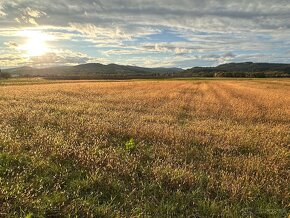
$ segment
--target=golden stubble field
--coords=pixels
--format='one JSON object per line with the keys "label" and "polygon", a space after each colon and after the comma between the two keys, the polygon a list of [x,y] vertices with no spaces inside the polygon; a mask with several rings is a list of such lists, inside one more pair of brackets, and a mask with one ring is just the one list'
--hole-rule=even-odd
{"label": "golden stubble field", "polygon": [[[43,84],[15,83],[3,83],[0,87],[0,215],[14,217],[30,215],[37,217],[47,216],[114,217],[215,217],[220,216],[237,217],[241,216],[274,217],[287,216],[289,195],[290,93],[290,80],[264,79],[266,80],[191,80],[169,81],[73,81]],[[132,149],[128,150],[125,145],[130,139],[134,140]]]}

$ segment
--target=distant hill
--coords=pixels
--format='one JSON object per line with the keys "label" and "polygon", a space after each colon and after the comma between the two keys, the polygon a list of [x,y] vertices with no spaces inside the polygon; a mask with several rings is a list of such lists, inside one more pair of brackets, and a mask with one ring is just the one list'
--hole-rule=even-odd
{"label": "distant hill", "polygon": [[90,63],[74,66],[66,66],[43,68],[38,68],[24,67],[2,70],[8,73],[15,77],[21,77],[25,76],[36,77],[36,76],[43,77],[59,77],[84,78],[103,77],[108,76],[115,77],[119,77],[126,76],[124,77],[133,76],[154,76],[159,75],[170,74],[180,72],[184,70],[180,68],[146,68],[134,66],[128,66],[113,64],[105,65],[98,63]]}
{"label": "distant hill", "polygon": [[233,63],[223,64],[216,67],[195,67],[181,72],[176,74],[182,77],[290,77],[290,64],[265,63],[243,62],[245,63]]}
{"label": "distant hill", "polygon": [[232,63],[224,64],[214,67],[194,67],[190,69],[184,70],[180,68],[147,68],[135,66],[131,66],[112,64],[105,65],[98,63],[91,63],[74,66],[65,66],[53,67],[38,69],[40,68],[24,67],[3,70],[4,73],[8,73],[13,77],[41,77],[55,79],[105,79],[140,78],[157,78],[196,77],[269,77],[290,77],[290,64],[262,63],[245,62],[243,63]]}

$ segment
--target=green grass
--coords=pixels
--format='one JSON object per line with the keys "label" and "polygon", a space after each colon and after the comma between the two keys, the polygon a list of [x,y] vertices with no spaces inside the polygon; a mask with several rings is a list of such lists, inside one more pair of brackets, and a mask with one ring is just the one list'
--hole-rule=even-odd
{"label": "green grass", "polygon": [[[105,172],[92,172],[75,164],[72,158],[64,159],[52,154],[47,158],[42,157],[34,158],[22,151],[18,156],[2,152],[0,158],[0,170],[1,184],[0,201],[4,202],[9,208],[9,217],[23,217],[27,214],[32,214],[32,217],[44,217],[50,215],[61,216],[67,215],[67,210],[74,216],[110,217],[121,216],[170,217],[222,217],[238,217],[248,213],[256,217],[281,217],[286,216],[286,210],[281,208],[276,199],[266,195],[262,196],[258,192],[251,202],[234,200],[229,205],[228,194],[222,188],[213,190],[208,194],[208,180],[205,172],[200,171],[193,191],[188,192],[190,184],[184,183],[183,172],[179,172],[169,167],[162,169],[159,173],[163,178],[156,184],[150,177],[150,159],[139,163],[132,175],[116,175]],[[125,159],[134,154],[123,154]],[[206,161],[206,158],[202,159],[199,161]]]}

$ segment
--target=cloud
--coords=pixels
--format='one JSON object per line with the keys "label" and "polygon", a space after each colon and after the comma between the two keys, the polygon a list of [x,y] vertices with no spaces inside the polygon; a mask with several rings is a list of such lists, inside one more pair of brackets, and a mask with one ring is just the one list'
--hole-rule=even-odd
{"label": "cloud", "polygon": [[104,54],[108,56],[113,55],[134,55],[147,54],[150,52],[143,51],[136,49],[111,49],[113,50],[108,50],[104,51]]}
{"label": "cloud", "polygon": [[[285,0],[178,0],[124,0],[120,1],[110,0],[53,0],[47,1],[41,0],[37,1],[29,0],[14,0],[12,1],[0,1],[0,41],[3,36],[3,41],[21,43],[16,37],[18,31],[25,29],[39,28],[55,37],[54,45],[71,50],[76,53],[80,51],[91,59],[83,57],[82,61],[90,61],[96,57],[100,60],[107,58],[112,62],[121,62],[125,60],[129,63],[152,64],[158,63],[166,65],[181,63],[186,67],[198,63],[215,63],[227,61],[258,60],[262,61],[271,60],[285,63],[290,57],[286,50],[290,45],[290,12],[290,2]],[[72,58],[64,60],[56,59],[52,56],[48,57],[41,62],[76,63],[77,59]],[[60,53],[54,52],[57,57],[61,57]]]}
{"label": "cloud", "polygon": [[150,43],[146,43],[142,45],[142,49],[149,51],[152,51],[160,53],[161,52],[168,53],[172,53],[176,55],[184,55],[189,54],[196,50],[200,48],[201,47],[195,46],[194,47],[190,45],[190,42],[173,42],[171,43],[156,43],[154,44]]}
{"label": "cloud", "polygon": [[1,10],[1,7],[0,9],[0,17],[2,17],[6,16],[6,13],[5,12]]}
{"label": "cloud", "polygon": [[217,63],[217,64],[221,64],[224,63],[229,62],[235,58],[236,58],[236,55],[231,52],[227,52],[223,54],[212,54],[201,56],[196,56],[196,59],[200,59],[209,61],[213,61]]}
{"label": "cloud", "polygon": [[[14,21],[21,24],[22,23],[36,25],[38,25],[37,20],[36,22],[37,19],[47,15],[46,13],[40,10],[34,9],[30,7],[25,7],[27,8],[17,8],[18,13],[14,15]],[[8,15],[10,14],[12,13],[8,13]]]}
{"label": "cloud", "polygon": [[95,38],[104,39],[114,39],[122,41],[123,40],[131,40],[134,38],[141,37],[160,32],[157,30],[152,28],[146,27],[125,27],[118,25],[114,24],[109,26],[105,26],[97,25],[90,23],[69,23],[69,26],[74,30],[90,38],[97,39]]}
{"label": "cloud", "polygon": [[0,60],[1,66],[0,64],[1,69],[3,67],[7,68],[5,67],[11,67],[22,66],[26,64],[27,63],[27,59],[24,58],[16,54],[0,54]]}
{"label": "cloud", "polygon": [[[135,1],[131,0],[122,0],[121,6],[114,0],[99,1],[89,0],[84,1],[80,0],[44,1],[19,0],[15,1],[8,1],[3,3],[5,11],[10,17],[17,15],[17,11],[22,11],[22,15],[34,18],[39,18],[44,15],[47,15],[54,19],[40,19],[43,25],[69,26],[70,23],[88,23],[96,25],[109,26],[112,24],[152,26],[164,26],[173,28],[180,27],[194,30],[202,28],[204,30],[211,31],[215,30],[222,31],[229,31],[235,29],[241,30],[245,29],[249,30],[260,30],[289,29],[290,26],[288,22],[289,19],[290,3],[284,0],[258,0],[254,1],[248,0],[241,1],[225,0],[210,0],[206,1],[200,0],[181,0],[177,2],[174,0],[158,0],[160,1],[146,0]],[[27,7],[22,9],[25,4]]]}
{"label": "cloud", "polygon": [[87,36],[94,38],[101,37],[105,37],[121,39],[131,39],[131,36],[126,34],[120,27],[116,27],[112,28],[99,27],[93,24],[89,23],[81,24],[83,23],[69,23],[70,27],[79,32]]}
{"label": "cloud", "polygon": [[24,9],[22,9],[23,14],[34,18],[38,18],[42,16],[46,15],[46,13],[35,9],[33,9],[29,7],[28,7]]}
{"label": "cloud", "polygon": [[83,53],[79,52],[75,52],[71,50],[65,49],[67,50],[55,50],[49,53],[45,54],[41,56],[31,57],[30,59],[31,63],[35,66],[48,65],[46,64],[53,65],[72,65],[81,64],[94,61],[96,58],[89,57],[89,56]]}
{"label": "cloud", "polygon": [[3,42],[5,43],[3,44],[9,48],[17,48],[18,46],[18,44],[17,43],[12,41],[7,41],[9,42]]}
{"label": "cloud", "polygon": [[110,63],[110,61],[104,58],[94,58],[80,52],[76,52],[69,50],[57,50],[59,51],[55,51],[48,53],[47,53],[41,56],[30,57],[24,56],[19,53],[9,54],[0,54],[0,62],[2,67],[16,67],[25,65],[28,66],[37,67],[54,66],[73,65],[82,64],[90,62],[95,62]]}

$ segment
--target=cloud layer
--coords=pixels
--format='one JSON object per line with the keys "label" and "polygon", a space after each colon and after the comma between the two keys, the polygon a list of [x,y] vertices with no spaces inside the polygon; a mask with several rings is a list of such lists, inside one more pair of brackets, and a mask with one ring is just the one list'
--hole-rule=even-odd
{"label": "cloud layer", "polygon": [[[19,66],[27,63],[31,65],[74,64],[99,60],[106,63],[134,64],[144,66],[168,66],[189,67],[199,65],[212,65],[232,61],[289,62],[290,34],[290,2],[286,0],[186,0],[157,0],[54,0],[16,0],[10,1],[0,0],[0,67]],[[22,53],[16,48],[27,39],[17,33],[25,29],[32,31],[41,31],[54,38],[49,43],[50,51],[42,57],[24,58]]]}

